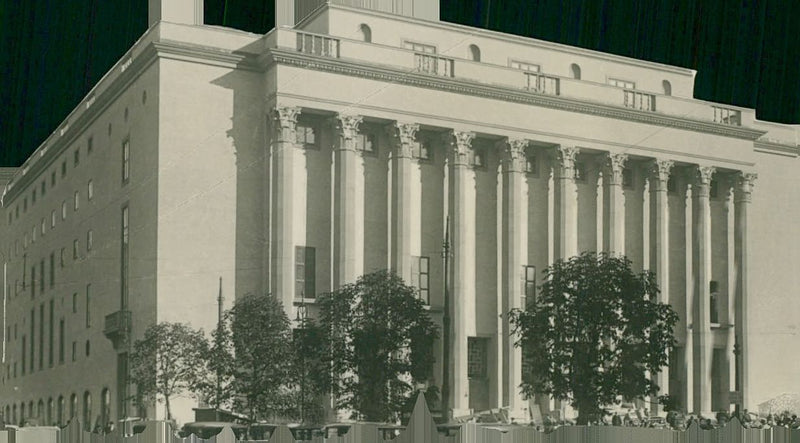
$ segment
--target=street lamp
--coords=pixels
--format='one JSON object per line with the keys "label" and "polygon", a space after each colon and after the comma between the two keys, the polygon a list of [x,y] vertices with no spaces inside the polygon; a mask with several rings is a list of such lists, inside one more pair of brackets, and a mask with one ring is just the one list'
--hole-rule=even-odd
{"label": "street lamp", "polygon": [[734,360],[735,368],[735,390],[737,393],[737,400],[735,406],[735,411],[737,415],[739,415],[742,402],[741,373],[740,367],[741,363],[740,361],[741,357],[741,345],[736,340],[733,347]]}
{"label": "street lamp", "polygon": [[442,379],[441,400],[441,409],[445,419],[449,422],[450,417],[449,406],[449,397],[450,385],[449,381],[450,373],[450,302],[449,287],[448,283],[449,279],[449,262],[451,252],[449,238],[449,214],[446,219],[445,237],[443,241],[442,256],[444,264],[443,285],[444,306],[443,318],[442,369],[443,375]]}
{"label": "street lamp", "polygon": [[[302,345],[298,349],[301,355],[301,372],[300,395],[300,406],[301,424],[304,424],[305,414],[305,374],[306,370],[305,365],[305,350]],[[307,311],[304,299],[304,294],[301,293],[301,297],[300,306],[298,307],[295,320],[299,323],[300,334],[305,334],[305,329],[307,317]]]}

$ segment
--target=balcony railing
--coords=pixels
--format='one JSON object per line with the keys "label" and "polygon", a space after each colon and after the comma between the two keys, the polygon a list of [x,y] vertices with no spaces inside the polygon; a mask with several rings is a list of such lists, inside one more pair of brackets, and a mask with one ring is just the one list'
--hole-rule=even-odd
{"label": "balcony railing", "polygon": [[624,90],[624,98],[623,103],[625,107],[645,111],[655,111],[655,96],[651,94],[630,90]]}
{"label": "balcony railing", "polygon": [[559,95],[559,79],[556,77],[549,76],[538,73],[530,72],[526,72],[526,89],[529,91],[544,94]]}
{"label": "balcony railing", "polygon": [[450,77],[454,77],[454,72],[453,68],[454,64],[454,60],[452,59],[435,55],[419,53],[415,53],[415,66],[417,71],[429,74]]}
{"label": "balcony railing", "polygon": [[340,43],[339,39],[319,35],[297,32],[297,50],[303,53],[327,57],[339,58],[340,50]]}
{"label": "balcony railing", "polygon": [[714,112],[714,122],[729,125],[737,126],[741,126],[741,112],[738,110],[714,106],[713,108]]}
{"label": "balcony railing", "polygon": [[126,310],[122,310],[106,315],[105,319],[103,332],[106,337],[112,341],[115,349],[127,344],[130,334],[132,319],[131,311]]}

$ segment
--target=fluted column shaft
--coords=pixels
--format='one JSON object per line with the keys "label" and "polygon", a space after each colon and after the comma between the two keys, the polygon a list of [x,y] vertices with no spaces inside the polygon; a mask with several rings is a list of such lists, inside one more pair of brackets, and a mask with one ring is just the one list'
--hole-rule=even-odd
{"label": "fluted column shaft", "polygon": [[335,119],[339,137],[335,150],[335,192],[334,196],[336,229],[334,287],[338,288],[345,284],[354,282],[364,272],[364,182],[362,170],[360,166],[360,156],[356,151],[356,137],[358,133],[358,128],[362,120],[362,116],[344,115],[340,114]]}
{"label": "fluted column shaft", "polygon": [[292,316],[295,278],[295,261],[296,232],[294,195],[305,191],[297,188],[295,177],[295,165],[301,152],[296,140],[296,122],[301,109],[292,107],[279,107],[271,112],[270,121],[272,127],[271,142],[272,179],[271,186],[272,197],[271,268],[271,292],[279,296],[283,303],[284,309],[288,316]]}
{"label": "fluted column shaft", "polygon": [[693,322],[692,326],[694,370],[693,381],[694,388],[693,393],[694,399],[693,406],[696,413],[711,414],[711,375],[712,337],[710,327],[710,295],[711,267],[711,216],[709,195],[712,176],[715,171],[714,167],[702,166],[698,168],[693,193],[693,249],[694,279]]}
{"label": "fluted column shaft", "polygon": [[737,179],[735,194],[735,241],[734,250],[736,272],[737,276],[735,298],[736,307],[735,334],[738,354],[737,365],[739,382],[738,387],[742,395],[743,408],[752,408],[749,392],[749,371],[747,362],[749,357],[750,343],[750,333],[748,325],[749,285],[748,275],[749,271],[748,260],[749,247],[748,224],[748,212],[751,200],[752,189],[757,176],[753,173],[742,173]]}
{"label": "fluted column shaft", "polygon": [[411,284],[412,267],[411,263],[412,233],[412,196],[411,177],[413,146],[419,126],[415,124],[396,122],[390,129],[393,140],[392,163],[392,224],[391,228],[392,248],[391,265],[393,270],[404,279],[407,284]]}
{"label": "fluted column shaft", "polygon": [[607,161],[606,172],[604,176],[604,191],[606,198],[604,204],[607,216],[605,221],[604,226],[606,232],[604,246],[604,250],[612,253],[625,255],[625,199],[623,189],[623,171],[628,158],[626,154],[613,153],[608,155]]}
{"label": "fluted column shaft", "polygon": [[527,418],[526,406],[522,396],[520,386],[522,382],[522,350],[515,345],[515,339],[507,313],[513,309],[523,308],[525,268],[528,254],[528,200],[525,179],[525,169],[526,161],[525,150],[528,140],[511,139],[503,143],[503,151],[502,248],[503,268],[502,286],[503,290],[502,311],[502,339],[504,367],[503,376],[504,384],[503,388],[505,401],[501,405],[509,407],[512,415],[517,418]]}
{"label": "fluted column shaft", "polygon": [[560,226],[558,243],[559,247],[558,258],[566,259],[578,254],[577,229],[577,189],[575,179],[575,159],[580,150],[576,147],[570,146],[558,146],[557,153],[559,166],[558,185],[559,206],[558,210]]}
{"label": "fluted column shaft", "polygon": [[452,332],[451,339],[453,383],[451,385],[451,402],[454,416],[462,415],[469,410],[469,384],[467,367],[468,357],[468,337],[475,335],[475,230],[474,210],[469,204],[468,179],[469,156],[475,134],[470,132],[453,131],[449,138],[449,156],[450,206],[453,257],[452,266]]}
{"label": "fluted column shaft", "polygon": [[[656,160],[652,165],[651,210],[651,229],[650,266],[656,275],[656,279],[660,292],[658,301],[662,303],[669,303],[669,223],[668,188],[668,181],[674,162],[667,160]],[[669,394],[669,368],[656,374],[656,382],[660,388],[659,395]],[[660,406],[656,397],[651,400],[651,409],[654,413],[658,413]]]}

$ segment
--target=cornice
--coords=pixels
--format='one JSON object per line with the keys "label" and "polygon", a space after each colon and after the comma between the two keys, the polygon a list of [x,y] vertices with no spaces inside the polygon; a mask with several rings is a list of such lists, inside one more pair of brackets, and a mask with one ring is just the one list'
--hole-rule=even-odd
{"label": "cornice", "polygon": [[168,59],[188,61],[223,67],[241,69],[253,71],[259,71],[263,70],[263,66],[257,62],[256,54],[223,50],[216,48],[196,45],[192,45],[181,42],[166,40],[161,40],[151,44],[157,52],[158,57]]}
{"label": "cornice", "polygon": [[459,78],[441,77],[371,65],[361,64],[355,65],[353,61],[316,56],[293,51],[271,48],[272,61],[280,64],[345,75],[450,92],[538,106],[654,125],[662,127],[670,127],[748,140],[755,140],[764,135],[764,131],[672,116],[652,112],[640,111],[598,103],[582,101],[560,96],[541,94],[484,84]]}
{"label": "cornice", "polygon": [[791,157],[796,157],[800,156],[800,146],[767,140],[756,140],[754,144],[754,151]]}

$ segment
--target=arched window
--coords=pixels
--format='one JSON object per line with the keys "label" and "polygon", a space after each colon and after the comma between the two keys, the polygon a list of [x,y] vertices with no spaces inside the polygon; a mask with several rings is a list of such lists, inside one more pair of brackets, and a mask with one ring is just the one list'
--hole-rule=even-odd
{"label": "arched window", "polygon": [[92,412],[91,395],[89,391],[85,391],[83,398],[83,417],[84,429],[88,431],[92,431],[91,422]]}
{"label": "arched window", "polygon": [[110,393],[108,388],[103,388],[101,395],[101,406],[100,414],[101,412],[100,425],[105,426],[111,420],[110,407]]}
{"label": "arched window", "polygon": [[481,53],[480,49],[477,45],[471,44],[469,47],[469,56],[470,60],[478,62],[482,61],[481,60]]}
{"label": "arched window", "polygon": [[45,406],[44,402],[41,398],[37,405],[37,409],[36,418],[40,426],[41,425],[42,425],[44,421],[45,417]]}
{"label": "arched window", "polygon": [[36,416],[36,414],[34,408],[34,404],[33,400],[31,400],[28,405],[28,418],[31,419],[35,418]]}
{"label": "arched window", "polygon": [[20,423],[17,420],[17,406],[18,405],[14,404],[12,406],[12,423],[16,424]]}
{"label": "arched window", "polygon": [[672,92],[671,87],[671,83],[667,80],[663,80],[662,84],[663,86],[664,95],[670,96]]}
{"label": "arched window", "polygon": [[25,404],[23,401],[20,405],[20,423],[21,423],[25,421]]}
{"label": "arched window", "polygon": [[76,418],[77,411],[78,407],[78,400],[77,396],[74,392],[71,396],[70,401],[70,405],[69,416],[70,420]]}
{"label": "arched window", "polygon": [[48,400],[47,406],[46,421],[46,425],[50,426],[54,424],[53,421],[53,417],[54,401],[52,397],[51,396]]}
{"label": "arched window", "polygon": [[570,68],[571,70],[571,74],[574,79],[580,80],[581,78],[581,69],[579,65],[573,63]]}
{"label": "arched window", "polygon": [[65,423],[64,422],[65,400],[64,398],[61,394],[58,399],[57,407],[56,424],[62,427]]}
{"label": "arched window", "polygon": [[371,28],[367,25],[362,23],[359,27],[360,34],[363,41],[368,43],[372,42],[372,35]]}

